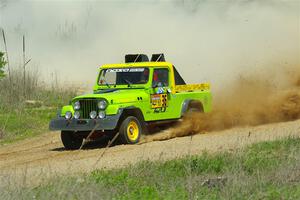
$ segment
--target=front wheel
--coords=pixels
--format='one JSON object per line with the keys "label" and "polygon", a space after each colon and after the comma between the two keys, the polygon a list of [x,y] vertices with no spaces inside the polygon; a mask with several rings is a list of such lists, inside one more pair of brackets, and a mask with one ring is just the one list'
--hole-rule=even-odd
{"label": "front wheel", "polygon": [[61,134],[61,139],[63,144],[66,149],[71,150],[75,150],[80,148],[83,142],[83,138],[75,134],[75,132],[71,131],[62,131]]}
{"label": "front wheel", "polygon": [[140,122],[136,117],[132,116],[128,116],[121,124],[119,131],[120,136],[119,136],[122,143],[127,144],[135,144],[139,142],[142,132],[142,127]]}

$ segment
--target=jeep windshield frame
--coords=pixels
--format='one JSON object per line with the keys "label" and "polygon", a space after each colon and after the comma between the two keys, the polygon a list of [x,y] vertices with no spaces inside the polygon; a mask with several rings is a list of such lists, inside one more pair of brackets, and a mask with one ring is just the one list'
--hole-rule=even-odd
{"label": "jeep windshield frame", "polygon": [[110,88],[112,86],[116,87],[116,86],[120,85],[121,86],[129,86],[127,87],[134,85],[144,85],[148,83],[149,81],[150,71],[148,67],[122,67],[118,68],[105,68],[100,71],[97,82],[98,86],[106,86]]}

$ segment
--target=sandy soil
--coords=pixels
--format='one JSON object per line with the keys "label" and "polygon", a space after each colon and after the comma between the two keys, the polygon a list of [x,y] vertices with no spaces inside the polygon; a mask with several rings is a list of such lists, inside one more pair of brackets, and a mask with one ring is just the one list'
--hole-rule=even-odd
{"label": "sandy soil", "polygon": [[254,127],[235,128],[228,130],[208,133],[171,139],[172,140],[150,142],[138,145],[118,145],[105,149],[107,141],[88,145],[83,150],[69,151],[64,150],[58,132],[47,133],[40,136],[13,144],[7,145],[0,147],[0,178],[2,183],[7,183],[8,180],[12,180],[21,179],[22,184],[32,184],[56,175],[89,172],[96,169],[108,169],[117,168],[136,163],[145,160],[166,160],[194,154],[200,154],[204,151],[211,152],[217,152],[227,150],[233,152],[246,145],[262,141],[268,141],[291,136],[300,137],[300,120],[297,121],[265,125]]}

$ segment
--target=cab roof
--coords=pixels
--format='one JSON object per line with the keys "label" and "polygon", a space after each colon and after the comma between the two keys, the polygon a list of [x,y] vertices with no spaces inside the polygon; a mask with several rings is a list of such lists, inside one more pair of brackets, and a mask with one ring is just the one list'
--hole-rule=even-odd
{"label": "cab roof", "polygon": [[107,64],[100,67],[102,68],[121,68],[140,67],[167,67],[172,68],[173,65],[170,63],[165,61],[165,57],[163,53],[158,53],[160,54],[152,54],[150,62],[148,56],[144,54],[129,54],[125,55],[125,63],[113,64]]}
{"label": "cab roof", "polygon": [[149,68],[158,67],[169,67],[169,68],[173,66],[172,63],[168,62],[135,62],[131,63],[121,63],[109,64],[105,64],[100,67],[101,68],[122,68],[139,67],[151,67]]}
{"label": "cab roof", "polygon": [[125,55],[125,63],[106,64],[101,66],[100,69],[115,68],[131,68],[140,67],[159,68],[166,67],[170,69],[171,74],[173,78],[171,79],[175,80],[175,84],[178,85],[185,85],[186,83],[176,69],[172,64],[173,63],[167,62],[165,61],[165,57],[163,53],[159,53],[161,54],[152,54],[151,60],[149,62],[149,59],[147,55],[143,54],[129,54]]}

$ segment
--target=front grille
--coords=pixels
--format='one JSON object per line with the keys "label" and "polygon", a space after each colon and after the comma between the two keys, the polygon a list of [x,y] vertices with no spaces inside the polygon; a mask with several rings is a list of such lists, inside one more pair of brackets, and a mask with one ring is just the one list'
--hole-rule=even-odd
{"label": "front grille", "polygon": [[82,119],[86,119],[90,118],[90,112],[93,111],[98,111],[98,107],[97,104],[99,102],[95,99],[83,99],[79,101],[80,103],[80,118]]}

